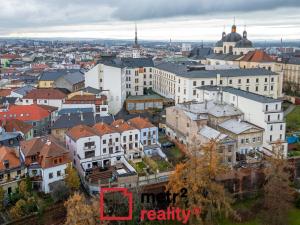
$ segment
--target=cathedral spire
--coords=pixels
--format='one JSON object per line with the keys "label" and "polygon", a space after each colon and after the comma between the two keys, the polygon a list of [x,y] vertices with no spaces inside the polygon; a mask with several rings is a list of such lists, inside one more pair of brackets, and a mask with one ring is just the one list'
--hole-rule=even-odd
{"label": "cathedral spire", "polygon": [[135,46],[137,47],[138,46],[138,42],[137,31],[137,25],[135,22]]}

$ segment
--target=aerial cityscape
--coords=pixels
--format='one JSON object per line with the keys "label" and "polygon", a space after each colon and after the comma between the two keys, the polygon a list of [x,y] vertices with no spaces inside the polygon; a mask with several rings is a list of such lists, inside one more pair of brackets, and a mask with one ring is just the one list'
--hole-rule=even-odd
{"label": "aerial cityscape", "polygon": [[90,0],[56,1],[20,0],[0,1],[0,69],[0,225],[150,225],[154,224],[225,225],[300,225],[300,2],[295,0],[246,1],[242,0],[225,1],[189,0],[184,1]]}

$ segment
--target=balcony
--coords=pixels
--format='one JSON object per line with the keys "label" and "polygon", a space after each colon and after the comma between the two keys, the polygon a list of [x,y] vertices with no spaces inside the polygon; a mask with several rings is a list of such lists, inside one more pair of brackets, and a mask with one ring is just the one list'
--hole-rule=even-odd
{"label": "balcony", "polygon": [[87,150],[95,150],[96,148],[96,146],[94,145],[92,146],[86,146],[82,149]]}

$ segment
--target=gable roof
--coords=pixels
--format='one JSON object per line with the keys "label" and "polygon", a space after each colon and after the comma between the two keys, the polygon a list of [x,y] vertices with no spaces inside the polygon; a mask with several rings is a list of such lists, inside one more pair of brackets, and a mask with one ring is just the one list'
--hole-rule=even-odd
{"label": "gable roof", "polygon": [[119,132],[116,128],[112,126],[102,122],[100,123],[96,123],[93,127],[101,136],[106,134],[117,133]]}
{"label": "gable roof", "polygon": [[241,58],[241,61],[254,62],[275,62],[275,60],[265,52],[262,50],[256,50],[254,51],[250,51]]}
{"label": "gable roof", "polygon": [[27,86],[24,86],[20,88],[18,88],[12,91],[13,92],[24,96],[25,95],[32,90],[36,88],[30,85],[25,85]]}
{"label": "gable roof", "polygon": [[86,125],[81,124],[69,129],[65,134],[71,138],[76,141],[81,138],[85,137],[96,136],[98,135],[98,133],[95,129],[90,127]]}
{"label": "gable roof", "polygon": [[60,90],[61,89],[47,88],[43,88],[39,89],[34,89],[27,93],[23,98],[26,99],[35,99],[33,100],[40,99],[62,99],[66,98],[67,94]]}
{"label": "gable roof", "polygon": [[0,170],[2,170],[6,169],[4,165],[4,162],[7,160],[9,163],[9,169],[15,168],[21,166],[21,162],[19,158],[17,156],[15,151],[17,151],[16,149],[4,146],[1,146],[0,149]]}
{"label": "gable roof", "polygon": [[11,119],[13,120],[8,120],[4,126],[5,130],[8,132],[14,132],[19,131],[23,133],[24,134],[25,134],[30,131],[33,127],[33,126],[22,121],[17,119]]}
{"label": "gable roof", "polygon": [[38,105],[34,104],[30,105],[11,105],[9,106],[7,111],[4,111],[0,112],[0,120],[18,119],[22,121],[38,121],[50,116],[51,112]]}
{"label": "gable roof", "polygon": [[80,71],[76,71],[78,72],[68,73],[62,76],[62,78],[66,80],[66,81],[72,85],[79,83],[84,81],[84,74]]}
{"label": "gable roof", "polygon": [[142,129],[146,128],[155,127],[147,118],[136,117],[131,119],[130,119],[127,121],[129,125],[133,125],[132,126],[137,128],[138,129]]}
{"label": "gable roof", "polygon": [[58,79],[58,78],[68,72],[66,71],[68,70],[58,70],[56,71],[45,71],[40,75],[39,80],[40,81],[54,81]]}

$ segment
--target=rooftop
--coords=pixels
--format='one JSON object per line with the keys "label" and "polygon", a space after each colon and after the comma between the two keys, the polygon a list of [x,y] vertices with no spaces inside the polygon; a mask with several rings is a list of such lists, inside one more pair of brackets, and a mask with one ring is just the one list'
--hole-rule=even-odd
{"label": "rooftop", "polygon": [[259,76],[274,75],[278,75],[278,74],[268,70],[261,68],[238,69],[209,70],[189,70],[187,66],[185,65],[166,62],[162,63],[158,64],[157,63],[156,68],[176,74],[178,76],[189,78],[215,78],[218,74],[222,77],[229,77],[250,76]]}
{"label": "rooftop", "polygon": [[242,133],[248,130],[253,129],[263,130],[263,129],[254,125],[244,121],[240,121],[235,119],[230,119],[218,125],[218,126],[227,130],[233,133],[238,134]]}

